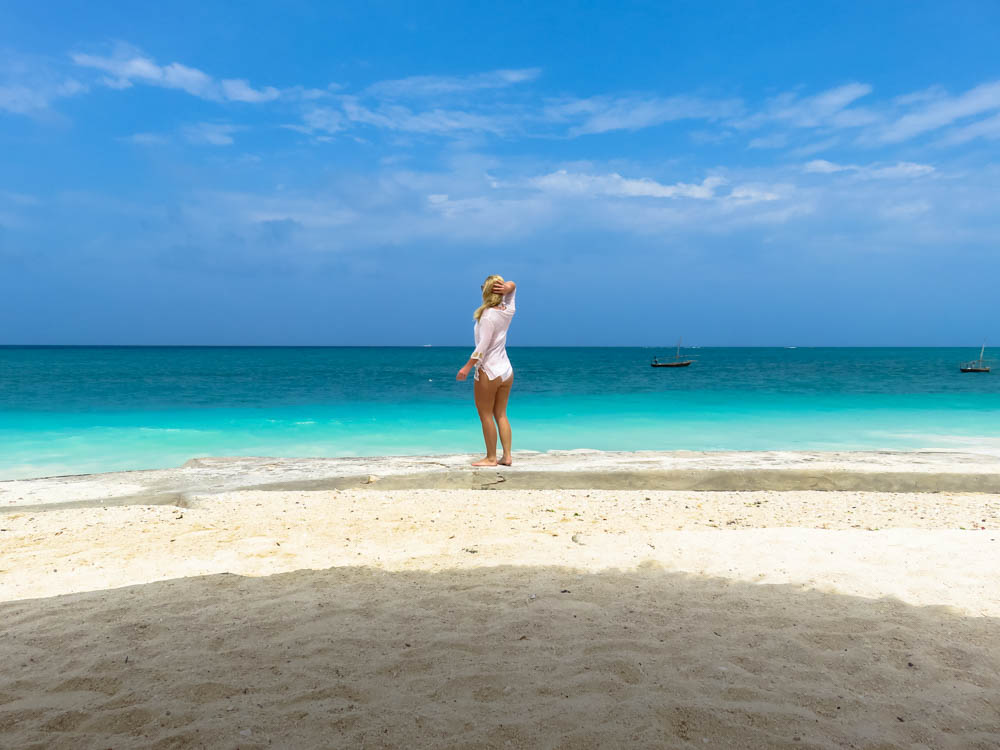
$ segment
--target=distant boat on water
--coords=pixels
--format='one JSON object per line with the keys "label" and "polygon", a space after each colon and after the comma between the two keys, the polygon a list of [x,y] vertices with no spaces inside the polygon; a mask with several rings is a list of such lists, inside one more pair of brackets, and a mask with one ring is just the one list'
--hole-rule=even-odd
{"label": "distant boat on water", "polygon": [[675,357],[672,361],[660,362],[657,357],[654,357],[651,363],[651,367],[686,367],[692,364],[692,360],[682,360],[680,356],[680,351],[682,339],[679,339],[676,352]]}
{"label": "distant boat on water", "polygon": [[959,370],[963,373],[990,373],[990,368],[986,363],[983,357],[985,346],[985,342],[984,342],[978,359],[962,363]]}

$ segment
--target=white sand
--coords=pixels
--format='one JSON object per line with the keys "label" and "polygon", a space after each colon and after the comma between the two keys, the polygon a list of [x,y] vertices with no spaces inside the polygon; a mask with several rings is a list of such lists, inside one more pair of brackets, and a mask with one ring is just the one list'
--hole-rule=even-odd
{"label": "white sand", "polygon": [[378,490],[190,493],[187,508],[145,505],[14,511],[0,516],[0,748],[316,748],[339,747],[996,748],[1000,746],[1000,501],[997,495],[788,492],[741,492]]}

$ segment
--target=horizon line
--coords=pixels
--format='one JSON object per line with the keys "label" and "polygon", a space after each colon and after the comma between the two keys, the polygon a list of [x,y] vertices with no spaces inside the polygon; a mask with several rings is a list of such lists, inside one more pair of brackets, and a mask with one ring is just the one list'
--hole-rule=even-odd
{"label": "horizon line", "polygon": [[[0,344],[0,349],[27,349],[116,348],[120,349],[139,348],[156,348],[247,349],[262,348],[285,349],[338,349],[443,348],[466,349],[470,347],[465,344],[384,344],[372,345],[350,344],[71,344]],[[742,348],[765,349],[840,349],[852,348],[867,349],[887,348],[908,349],[931,348],[974,348],[973,344],[932,344],[910,345],[884,344],[819,344],[713,345],[680,346],[681,349],[729,349]],[[677,349],[677,344],[601,345],[571,345],[557,344],[511,345],[508,349],[562,348],[571,349]]]}

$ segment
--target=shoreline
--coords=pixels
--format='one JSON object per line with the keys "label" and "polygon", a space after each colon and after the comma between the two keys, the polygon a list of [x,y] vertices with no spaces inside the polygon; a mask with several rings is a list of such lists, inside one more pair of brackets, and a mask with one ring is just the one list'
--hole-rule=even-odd
{"label": "shoreline", "polygon": [[241,490],[302,491],[361,489],[396,490],[436,489],[471,490],[521,489],[544,490],[602,489],[606,490],[773,491],[960,492],[1000,493],[1000,457],[984,454],[932,451],[765,451],[668,451],[621,452],[575,450],[547,452],[515,451],[514,467],[470,467],[477,454],[330,458],[209,457],[192,459],[176,468],[4,480],[0,482],[0,514],[11,510],[97,507],[107,505],[176,505],[184,508],[190,496]]}

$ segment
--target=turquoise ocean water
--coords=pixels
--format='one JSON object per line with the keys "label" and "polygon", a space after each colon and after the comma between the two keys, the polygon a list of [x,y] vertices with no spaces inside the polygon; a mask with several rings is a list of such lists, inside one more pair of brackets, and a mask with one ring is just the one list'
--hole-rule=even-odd
{"label": "turquoise ocean water", "polygon": [[[210,455],[339,456],[476,452],[483,449],[469,382],[457,383],[453,377],[468,355],[468,348],[364,348],[0,347],[0,479],[176,466],[193,457]],[[988,375],[959,374],[957,364],[979,354],[971,349],[861,348],[706,348],[685,350],[697,360],[689,369],[655,369],[648,366],[653,354],[672,356],[671,349],[627,348],[510,348],[516,379],[509,410],[514,428],[515,449],[694,450],[737,450],[942,449],[1000,453],[1000,370]]]}

